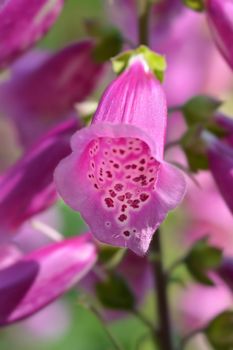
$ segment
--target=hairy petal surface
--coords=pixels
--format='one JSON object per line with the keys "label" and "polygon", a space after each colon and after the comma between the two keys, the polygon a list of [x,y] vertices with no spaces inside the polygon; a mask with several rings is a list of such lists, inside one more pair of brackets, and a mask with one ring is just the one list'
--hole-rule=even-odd
{"label": "hairy petal surface", "polygon": [[46,33],[56,20],[62,9],[63,8],[64,0],[30,0],[30,4],[27,0],[3,0],[0,4],[0,69],[5,68],[9,63],[37,41]]}
{"label": "hairy petal surface", "polygon": [[68,290],[84,276],[89,271],[96,261],[96,250],[95,245],[91,242],[89,233],[85,235],[48,246],[35,251],[25,256],[17,262],[9,267],[0,271],[0,325],[4,326],[25,318],[36,312],[50,303]]}

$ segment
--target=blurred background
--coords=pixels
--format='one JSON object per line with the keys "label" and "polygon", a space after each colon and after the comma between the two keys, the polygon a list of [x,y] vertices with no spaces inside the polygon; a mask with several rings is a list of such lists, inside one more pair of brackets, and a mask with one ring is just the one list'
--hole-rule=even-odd
{"label": "blurred background", "polygon": [[[0,328],[0,350],[111,350],[112,346],[101,323],[92,312],[81,305],[77,296],[80,289],[78,285],[77,288],[33,316],[24,321],[6,328]],[[233,239],[231,235],[233,231],[233,223],[231,215],[215,189],[213,182],[207,174],[202,174],[198,177],[206,190],[199,190],[190,180],[190,189],[188,197],[182,207],[170,214],[162,226],[165,263],[167,267],[185,251],[191,243],[208,232],[211,236],[211,241],[227,251],[228,255],[233,253]],[[190,37],[183,38],[182,51],[184,62],[179,60],[172,62],[172,67],[165,85],[170,105],[177,105],[196,94],[202,92],[226,99],[227,103],[223,105],[222,110],[229,112],[233,111],[232,77],[229,69],[212,44],[203,20],[199,22],[198,27],[203,36],[204,40],[198,51],[192,52],[191,47],[196,51],[196,43],[190,44],[192,33],[187,33]],[[184,285],[180,283],[172,283],[169,289],[174,324],[176,330],[185,333],[195,328],[222,310],[233,305],[232,292],[220,283],[215,287],[204,287],[193,282],[185,270],[181,268],[177,273],[177,280],[185,281]],[[37,46],[42,49],[56,50],[72,42],[85,37],[84,23],[86,19],[94,18],[104,23],[111,22],[115,16],[109,17],[104,0],[66,0],[64,10],[54,26],[46,36]],[[124,315],[124,317],[107,323],[110,329],[122,345],[123,350],[150,350],[154,349],[148,329],[136,317]],[[67,237],[84,232],[86,228],[80,216],[60,202],[48,213],[49,221],[55,221],[59,231]],[[140,307],[142,311],[151,321],[155,321],[156,309],[152,287],[146,295]],[[168,136],[171,140],[176,137],[183,128],[180,115],[176,114],[169,124]],[[187,350],[206,350],[210,349],[203,336],[198,336],[187,346]],[[103,78],[92,99],[96,99],[113,76],[109,70]],[[171,31],[178,48],[173,48],[173,52],[179,49],[179,39],[176,35],[180,24],[176,22],[170,29],[170,24],[166,23],[167,31]],[[175,156],[183,158],[177,149],[167,155],[168,159]],[[194,59],[197,67],[190,61],[187,68],[185,64],[185,59],[189,60],[190,56]],[[166,37],[158,39],[158,44],[154,38],[155,44],[163,48],[163,41]],[[119,24],[124,26],[124,12],[117,15],[123,22]],[[197,77],[199,73],[198,66],[206,64],[200,72],[201,78]],[[217,204],[210,210],[210,202]],[[191,26],[196,30],[195,20]],[[216,213],[219,213],[220,219],[216,219]],[[133,34],[130,29],[129,37]],[[183,32],[187,30],[185,26]]]}

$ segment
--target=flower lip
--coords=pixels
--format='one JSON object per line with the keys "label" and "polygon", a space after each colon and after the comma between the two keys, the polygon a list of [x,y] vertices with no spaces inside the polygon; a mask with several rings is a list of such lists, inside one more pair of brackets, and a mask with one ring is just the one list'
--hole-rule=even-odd
{"label": "flower lip", "polygon": [[[184,187],[183,178],[178,172],[161,160],[156,158],[156,147],[151,137],[134,125],[99,123],[77,132],[72,139],[72,154],[60,162],[55,171],[55,181],[58,191],[65,201],[69,205],[75,210],[79,211],[89,226],[94,235],[102,242],[124,247],[128,247],[138,254],[143,255],[147,250],[154,231],[165,217],[168,210],[173,209],[183,197]],[[131,152],[131,142],[138,143]],[[117,169],[114,169],[115,159],[117,164]],[[108,150],[111,156],[105,155]],[[165,193],[167,187],[169,194]],[[123,149],[122,145],[129,148]],[[110,141],[111,146],[106,145]],[[117,153],[114,157],[114,149]],[[69,181],[66,180],[69,175]]]}

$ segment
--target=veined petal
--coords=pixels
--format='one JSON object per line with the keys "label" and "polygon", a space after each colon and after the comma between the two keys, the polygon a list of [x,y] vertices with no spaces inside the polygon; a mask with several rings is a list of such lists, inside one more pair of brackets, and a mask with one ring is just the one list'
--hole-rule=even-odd
{"label": "veined petal", "polygon": [[0,4],[0,69],[5,68],[11,61],[17,57],[24,51],[43,36],[54,23],[61,11],[65,0],[34,0],[29,2],[26,0],[2,0]]}
{"label": "veined petal", "polygon": [[103,69],[103,65],[95,63],[91,55],[93,47],[93,43],[88,40],[72,44],[53,54],[41,51],[31,52],[23,57],[13,65],[11,78],[0,85],[0,111],[14,122],[17,128],[21,142],[25,146],[31,145],[37,138],[57,124],[62,120],[67,119],[72,111],[74,112],[74,104],[83,101],[93,90]]}
{"label": "veined petal", "polygon": [[210,27],[215,41],[219,49],[233,70],[233,4],[232,0],[206,0],[206,7],[207,15]]}
{"label": "veined petal", "polygon": [[82,278],[89,271],[96,261],[96,250],[95,245],[91,242],[89,233],[85,235],[48,246],[40,249],[24,257],[16,263],[5,269],[0,272],[0,325],[6,325],[17,321],[29,316],[47,305],[64,293]]}
{"label": "veined petal", "polygon": [[110,84],[103,95],[93,119],[93,124],[102,122],[114,124],[130,124],[138,127],[150,136],[156,146],[156,158],[159,160],[163,159],[164,140],[166,129],[167,115],[166,98],[160,83],[156,79],[150,70],[143,58],[136,56],[132,61],[128,69]]}
{"label": "veined petal", "polygon": [[156,159],[157,149],[149,135],[136,126],[127,124],[107,124],[99,122],[90,127],[79,131],[73,136],[72,144],[73,153],[59,164],[55,171],[55,180],[59,192],[68,205],[82,214],[96,238],[103,242],[124,247],[128,247],[139,255],[145,254],[155,230],[164,219],[168,211],[174,208],[181,201],[185,191],[185,182],[180,171],[169,165]]}
{"label": "veined petal", "polygon": [[37,213],[41,212],[54,203],[57,197],[53,181],[53,173],[55,168],[61,159],[65,157],[70,151],[69,140],[71,136],[77,129],[77,122],[73,119],[60,125],[48,134],[37,144],[5,174],[0,178],[0,239],[10,238],[11,234],[26,220]]}

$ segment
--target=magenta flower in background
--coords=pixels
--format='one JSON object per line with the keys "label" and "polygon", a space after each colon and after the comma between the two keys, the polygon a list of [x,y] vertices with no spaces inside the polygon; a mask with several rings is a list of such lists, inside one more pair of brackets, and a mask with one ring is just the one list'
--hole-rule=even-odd
{"label": "magenta flower in background", "polygon": [[232,292],[233,290],[233,257],[225,257],[222,262],[220,266],[217,271],[220,278],[228,285]]}
{"label": "magenta flower in background", "polygon": [[95,63],[92,57],[93,42],[86,40],[68,46],[54,54],[41,51],[34,51],[27,54],[17,61],[12,67],[12,74],[10,78],[0,84],[0,111],[7,117],[15,123],[20,140],[25,147],[29,146],[34,143],[37,138],[63,120],[68,118],[74,111],[74,107],[75,103],[83,101],[94,89],[103,70],[103,65]]}
{"label": "magenta flower in background", "polygon": [[215,41],[219,49],[226,60],[229,64],[233,70],[233,4],[232,0],[206,0],[206,9],[209,25]]}
{"label": "magenta flower in background", "polygon": [[30,2],[27,0],[1,0],[0,5],[0,69],[4,68],[22,53],[42,37],[46,33],[56,20],[62,9],[63,8],[64,0],[30,0]]}
{"label": "magenta flower in background", "polygon": [[44,137],[32,148],[11,168],[0,178],[0,239],[10,239],[12,235],[19,227],[23,222],[38,213],[44,210],[53,204],[57,197],[53,181],[53,173],[55,168],[61,159],[68,155],[70,151],[69,141],[72,134],[78,129],[77,120],[70,120],[61,124]]}
{"label": "magenta flower in background", "polygon": [[232,293],[223,282],[219,278],[215,277],[215,281],[216,285],[211,287],[207,287],[202,285],[191,285],[182,292],[180,296],[180,301],[178,304],[180,308],[183,326],[187,333],[192,330],[201,328],[206,326],[210,320],[217,316],[220,313],[231,307],[233,300]]}
{"label": "magenta flower in background", "polygon": [[219,192],[214,180],[209,172],[201,172],[196,178],[201,187],[199,188],[190,181],[184,206],[185,215],[189,218],[188,224],[183,234],[186,243],[190,246],[197,240],[202,238],[208,234],[210,244],[218,247],[223,250],[224,255],[233,256],[233,237],[232,233],[233,227],[233,217],[225,202]]}
{"label": "magenta flower in background", "polygon": [[[209,172],[201,172],[197,177],[200,187],[199,189],[195,184],[190,182],[185,202],[184,203],[185,217],[189,218],[187,225],[182,233],[185,242],[191,247],[194,242],[208,235],[208,242],[212,245],[222,249],[224,256],[233,257],[233,237],[232,233],[233,227],[233,217],[221,196]],[[232,293],[223,281],[223,277],[219,273],[211,274],[211,278],[214,280],[215,286],[205,286],[198,284],[192,284],[181,292],[178,305],[181,309],[183,327],[187,331],[193,329],[197,329],[205,325],[214,317],[219,313],[227,308],[231,307],[233,299]]]}
{"label": "magenta flower in background", "polygon": [[233,147],[218,139],[209,133],[205,133],[203,137],[207,145],[207,153],[209,162],[210,170],[219,189],[225,201],[232,213],[233,213]]}
{"label": "magenta flower in background", "polygon": [[163,160],[163,154],[167,115],[166,110],[166,102],[163,90],[143,59],[137,56],[133,60],[127,70],[111,83],[103,95],[90,127],[83,129],[74,135],[72,141],[72,154],[61,162],[54,173],[58,191],[68,205],[81,213],[96,238],[103,242],[118,246],[127,247],[140,255],[145,254],[155,231],[165,218],[169,210],[174,209],[183,198],[185,190],[185,180],[180,171]]}
{"label": "magenta flower in background", "polygon": [[29,316],[53,301],[77,283],[93,266],[97,258],[95,245],[92,242],[89,234],[85,234],[81,236],[44,247],[26,255],[10,266],[0,271],[0,325],[7,325]]}

